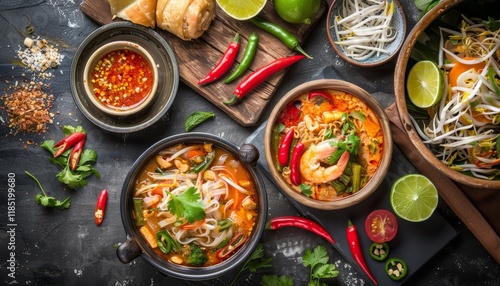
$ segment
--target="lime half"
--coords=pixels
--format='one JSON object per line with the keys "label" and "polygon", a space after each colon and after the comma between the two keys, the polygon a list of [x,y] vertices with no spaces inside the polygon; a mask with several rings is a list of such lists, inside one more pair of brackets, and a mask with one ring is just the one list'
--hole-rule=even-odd
{"label": "lime half", "polygon": [[231,17],[237,20],[247,20],[255,16],[266,6],[267,0],[216,0],[219,7],[227,14]]}
{"label": "lime half", "polygon": [[444,86],[444,81],[441,69],[432,61],[424,60],[416,63],[411,69],[407,78],[406,86],[409,98],[414,105],[421,108],[426,108],[431,107],[441,100]]}
{"label": "lime half", "polygon": [[414,222],[418,222],[426,220],[432,215],[436,208],[438,203],[438,193],[436,188],[432,182],[426,177],[420,174],[409,174],[403,176],[394,182],[391,189],[390,200],[391,205],[396,215],[408,221]]}

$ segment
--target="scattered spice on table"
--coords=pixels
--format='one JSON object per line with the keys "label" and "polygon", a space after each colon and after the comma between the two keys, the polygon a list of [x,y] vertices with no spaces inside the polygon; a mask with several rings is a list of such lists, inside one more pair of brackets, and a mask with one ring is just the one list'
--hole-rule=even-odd
{"label": "scattered spice on table", "polygon": [[30,132],[43,133],[47,131],[48,125],[53,123],[54,114],[50,111],[54,97],[52,94],[45,93],[42,88],[48,86],[41,83],[30,82],[29,84],[22,84],[9,87],[1,98],[7,111],[9,128],[12,128],[22,132]]}
{"label": "scattered spice on table", "polygon": [[26,48],[18,51],[18,57],[27,68],[33,72],[39,72],[38,76],[44,78],[49,78],[53,74],[46,71],[50,68],[55,68],[60,65],[64,56],[60,54],[58,48],[48,43],[46,39],[40,38],[35,39],[28,37],[24,41],[24,45]]}

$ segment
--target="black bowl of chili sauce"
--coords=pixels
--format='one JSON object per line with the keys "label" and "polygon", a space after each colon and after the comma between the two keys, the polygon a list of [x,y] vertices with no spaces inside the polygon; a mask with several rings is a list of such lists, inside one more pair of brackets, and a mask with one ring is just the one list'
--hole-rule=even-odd
{"label": "black bowl of chili sauce", "polygon": [[[144,130],[158,122],[167,112],[173,103],[177,92],[179,81],[179,74],[177,61],[173,50],[163,37],[153,30],[133,23],[121,21],[105,25],[92,32],[81,44],[77,50],[73,59],[70,72],[70,86],[73,99],[78,108],[88,120],[102,129],[113,133],[128,134]],[[144,100],[140,102],[140,108],[135,109],[129,114],[122,111],[117,114],[104,110],[106,106],[98,101],[92,103],[92,97],[96,98],[91,87],[87,86],[89,81],[87,75],[91,68],[84,69],[93,62],[93,57],[102,47],[114,42],[127,42],[127,46],[120,47],[126,49],[128,56],[139,54],[145,59],[152,58],[151,69],[156,70],[157,84],[156,88],[150,95],[151,101]],[[146,52],[140,53],[138,46]],[[102,57],[107,56],[103,52]]]}

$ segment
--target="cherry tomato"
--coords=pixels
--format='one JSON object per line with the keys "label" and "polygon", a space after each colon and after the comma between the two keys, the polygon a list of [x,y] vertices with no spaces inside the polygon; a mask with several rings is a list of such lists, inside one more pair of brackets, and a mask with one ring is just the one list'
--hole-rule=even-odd
{"label": "cherry tomato", "polygon": [[373,242],[382,243],[387,242],[393,239],[397,233],[398,227],[397,219],[393,213],[387,210],[381,209],[372,212],[368,215],[365,221],[365,230],[368,236]]}

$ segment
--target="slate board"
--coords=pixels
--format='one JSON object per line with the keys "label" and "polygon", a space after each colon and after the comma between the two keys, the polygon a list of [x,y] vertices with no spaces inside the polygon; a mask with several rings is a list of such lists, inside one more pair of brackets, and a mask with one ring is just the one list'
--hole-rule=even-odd
{"label": "slate board", "polygon": [[[282,71],[272,76],[246,96],[239,104],[231,106],[224,105],[223,101],[231,98],[234,89],[240,80],[254,70],[271,62],[276,59],[294,54],[295,52],[286,47],[281,41],[247,21],[238,21],[231,18],[217,6],[216,15],[210,27],[200,38],[190,41],[183,41],[172,34],[157,28],[155,29],[171,46],[177,58],[181,80],[202,96],[218,107],[243,126],[254,126],[285,75],[286,71]],[[240,33],[241,48],[236,61],[229,73],[235,68],[241,59],[247,43],[248,36],[255,31],[259,36],[259,47],[253,63],[249,69],[240,79],[228,84],[224,84],[224,78],[214,83],[203,86],[197,85],[198,80],[204,77],[219,60],[236,33]],[[281,20],[274,10],[273,1],[268,1],[263,11],[259,14],[260,18],[276,23],[285,28],[296,36],[302,44],[311,30],[327,9],[326,1],[322,0],[321,7],[311,25],[292,25]],[[111,23],[113,20],[107,0],[84,0],[80,6],[83,13],[101,25]]]}

